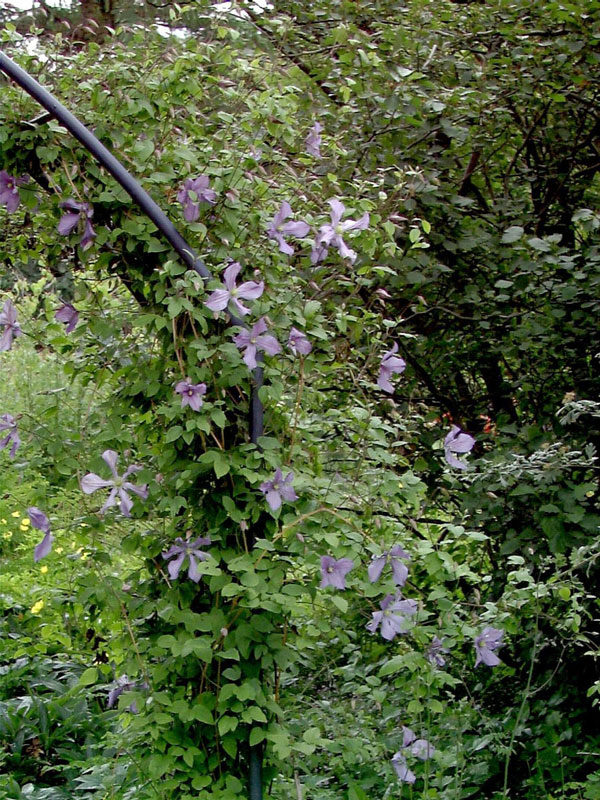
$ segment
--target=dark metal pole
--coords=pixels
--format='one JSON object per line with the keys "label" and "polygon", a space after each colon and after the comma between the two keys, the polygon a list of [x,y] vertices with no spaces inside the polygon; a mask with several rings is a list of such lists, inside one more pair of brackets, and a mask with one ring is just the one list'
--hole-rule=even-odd
{"label": "dark metal pole", "polygon": [[[212,277],[208,268],[177,230],[173,224],[150,196],[107,148],[72,114],[31,76],[7,56],[0,51],[0,69],[31,96],[69,131],[119,183],[153,222],[185,263],[207,280]],[[263,383],[263,366],[257,366],[253,373],[250,418],[250,435],[252,443],[256,443],[263,432],[263,407],[258,392]],[[249,747],[249,800],[262,800],[262,746]],[[247,327],[241,319],[230,313],[230,324]]]}

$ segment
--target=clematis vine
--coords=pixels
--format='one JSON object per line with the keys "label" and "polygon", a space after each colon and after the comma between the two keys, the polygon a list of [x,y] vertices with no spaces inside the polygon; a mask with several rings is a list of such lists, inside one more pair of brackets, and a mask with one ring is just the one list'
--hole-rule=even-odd
{"label": "clematis vine", "polygon": [[281,352],[281,346],[275,337],[266,333],[267,329],[267,325],[264,316],[253,326],[251,330],[243,330],[238,334],[234,336],[233,341],[239,349],[244,351],[243,359],[249,368],[253,369],[257,367],[256,355],[259,350],[271,355],[275,355]]}
{"label": "clematis vine", "polygon": [[323,225],[319,229],[311,255],[311,264],[316,264],[325,258],[330,247],[336,247],[341,257],[350,260],[353,264],[358,255],[347,246],[342,237],[344,233],[353,230],[365,230],[369,224],[369,214],[365,213],[359,220],[346,220],[342,223],[341,219],[345,211],[345,207],[342,202],[337,199],[328,200],[331,210],[331,223]]}
{"label": "clematis vine", "polygon": [[14,458],[16,451],[20,444],[20,438],[16,422],[13,416],[9,414],[0,415],[0,434],[6,433],[5,437],[0,439],[0,450],[4,450],[11,443],[11,447],[9,451],[10,456]]}
{"label": "clematis vine", "polygon": [[292,326],[288,340],[288,346],[294,355],[308,355],[312,350],[312,345],[304,333]]}
{"label": "clematis vine", "polygon": [[50,553],[54,539],[50,531],[50,524],[47,516],[37,507],[28,507],[27,512],[30,520],[33,527],[41,531],[45,534],[41,542],[34,548],[34,562],[37,562]]}
{"label": "clematis vine", "polygon": [[113,476],[112,480],[106,480],[93,473],[89,473],[83,477],[80,484],[82,491],[86,494],[91,494],[99,489],[112,487],[108,497],[99,513],[104,513],[108,508],[114,506],[118,503],[122,514],[127,517],[131,516],[131,510],[133,503],[128,492],[132,492],[142,499],[147,499],[148,494],[147,485],[137,486],[128,480],[129,476],[141,470],[141,465],[130,465],[121,477],[116,470],[116,464],[119,458],[118,453],[112,450],[107,450],[102,453],[102,458],[109,467]]}
{"label": "clematis vine", "polygon": [[494,651],[502,646],[503,630],[491,627],[487,627],[483,629],[482,633],[475,637],[474,643],[476,652],[476,659],[475,666],[482,662],[489,667],[500,665],[501,661]]}
{"label": "clematis vine", "polygon": [[79,317],[79,313],[71,303],[64,303],[56,310],[54,317],[56,320],[66,325],[66,333],[71,333],[77,325]]}
{"label": "clematis vine", "polygon": [[211,544],[211,539],[207,537],[199,537],[193,541],[187,541],[179,536],[167,552],[162,553],[162,557],[166,560],[171,560],[168,566],[168,571],[171,579],[174,580],[178,579],[182,565],[187,557],[189,561],[188,570],[188,577],[193,581],[198,583],[201,576],[198,570],[198,561],[206,561],[210,555],[200,549],[200,548]]}
{"label": "clematis vine", "polygon": [[402,634],[406,633],[409,620],[417,611],[417,602],[412,599],[402,599],[392,594],[388,594],[380,603],[381,611],[373,612],[372,617],[372,621],[365,626],[371,633],[375,633],[379,627],[383,638],[389,641],[393,639],[397,634]]}
{"label": "clematis vine", "polygon": [[177,199],[183,206],[183,214],[186,221],[193,222],[197,220],[199,216],[199,203],[206,203],[210,205],[215,203],[217,195],[215,191],[209,188],[209,180],[208,176],[202,175],[194,179],[189,178],[185,180],[183,185],[177,195]]}
{"label": "clematis vine", "polygon": [[368,568],[368,574],[370,582],[374,583],[379,580],[386,565],[390,563],[394,582],[399,586],[404,586],[408,576],[408,568],[404,561],[410,561],[410,556],[400,545],[396,545],[389,550],[373,560]]}
{"label": "clematis vine", "polygon": [[0,351],[7,351],[11,349],[13,340],[23,333],[17,321],[17,312],[15,307],[11,300],[7,299],[4,304],[2,312],[0,312],[0,325],[4,325],[4,330],[0,339]]}
{"label": "clematis vine", "polygon": [[91,222],[93,215],[93,209],[90,203],[84,202],[78,202],[73,199],[69,199],[58,204],[67,211],[60,220],[58,224],[58,233],[62,235],[69,235],[83,220],[83,232],[80,242],[80,246],[84,251],[91,246],[92,242],[96,235]]}
{"label": "clematis vine", "polygon": [[345,580],[347,574],[354,568],[354,562],[348,558],[344,558],[337,560],[330,556],[321,556],[321,579],[320,588],[325,588],[328,586],[332,586],[337,589],[341,590],[345,590],[346,586]]}
{"label": "clematis vine", "polygon": [[470,435],[461,431],[458,426],[453,425],[450,431],[446,436],[444,440],[444,448],[445,458],[448,464],[453,467],[462,470],[467,469],[467,464],[456,457],[454,453],[467,453],[471,451],[475,443],[475,439]]}
{"label": "clematis vine", "polygon": [[265,494],[267,502],[271,510],[275,511],[281,507],[283,501],[292,502],[298,499],[298,498],[291,484],[294,476],[290,471],[284,480],[282,470],[278,467],[272,480],[263,482],[260,486],[260,490]]}
{"label": "clematis vine", "polygon": [[20,203],[18,187],[29,181],[29,176],[26,175],[19,177],[9,175],[4,169],[0,173],[0,205],[4,205],[9,213],[14,213],[17,209]]}
{"label": "clematis vine", "polygon": [[250,313],[250,309],[243,305],[241,299],[254,300],[259,298],[263,294],[264,288],[264,282],[247,281],[243,283],[238,287],[235,282],[238,275],[241,269],[241,265],[237,262],[233,262],[224,270],[224,279],[225,289],[216,289],[204,303],[210,310],[217,312],[226,309],[230,303],[238,314],[242,317]]}
{"label": "clematis vine", "polygon": [[277,241],[280,251],[285,254],[290,255],[294,254],[294,249],[285,241],[284,236],[293,236],[297,238],[306,237],[311,227],[305,222],[301,221],[296,221],[284,222],[284,220],[292,214],[292,210],[288,202],[284,201],[275,216],[267,230],[268,237]]}
{"label": "clematis vine", "polygon": [[379,374],[377,382],[378,387],[389,393],[394,393],[394,387],[389,380],[392,374],[400,374],[404,372],[407,363],[402,358],[395,355],[398,351],[398,346],[395,342],[391,350],[384,354],[381,361]]}
{"label": "clematis vine", "polygon": [[188,377],[185,380],[178,382],[175,388],[175,392],[181,395],[182,400],[181,405],[182,408],[188,406],[194,411],[199,411],[203,404],[202,397],[207,393],[207,385],[204,383],[193,384]]}
{"label": "clematis vine", "polygon": [[320,146],[321,144],[321,138],[320,133],[323,129],[321,124],[317,121],[310,130],[305,142],[306,152],[311,155],[317,158],[321,158]]}

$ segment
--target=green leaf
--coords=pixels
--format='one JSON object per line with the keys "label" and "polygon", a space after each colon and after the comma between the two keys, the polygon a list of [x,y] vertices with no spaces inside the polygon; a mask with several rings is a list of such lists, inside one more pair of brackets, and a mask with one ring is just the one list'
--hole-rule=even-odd
{"label": "green leaf", "polygon": [[519,240],[523,236],[524,232],[524,228],[520,226],[511,226],[505,230],[501,238],[501,243],[509,244]]}
{"label": "green leaf", "polygon": [[266,734],[263,728],[255,727],[250,731],[249,742],[250,746],[254,746],[262,742],[265,738]]}
{"label": "green leaf", "polygon": [[96,683],[98,678],[98,669],[95,667],[89,667],[84,671],[80,677],[79,681],[79,685],[84,686],[88,686],[92,685]]}
{"label": "green leaf", "polygon": [[398,655],[394,656],[382,666],[378,672],[378,676],[382,677],[393,674],[398,672],[404,668],[404,655]]}

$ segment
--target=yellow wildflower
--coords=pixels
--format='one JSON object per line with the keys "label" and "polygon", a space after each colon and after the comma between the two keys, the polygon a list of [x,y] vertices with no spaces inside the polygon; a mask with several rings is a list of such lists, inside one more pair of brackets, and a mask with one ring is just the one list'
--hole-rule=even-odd
{"label": "yellow wildflower", "polygon": [[30,609],[32,614],[39,614],[41,610],[42,610],[44,606],[44,602],[43,600],[39,600]]}
{"label": "yellow wildflower", "polygon": [[31,521],[28,517],[23,519],[22,520],[20,524],[23,526],[28,527],[31,525]]}
{"label": "yellow wildflower", "polygon": [[58,555],[59,554],[63,553],[64,549],[64,548],[60,546],[55,549],[55,551]]}
{"label": "yellow wildflower", "polygon": [[22,524],[19,527],[20,531],[25,532],[28,530],[28,527]]}
{"label": "yellow wildflower", "polygon": [[13,534],[11,531],[5,531],[2,535],[5,540],[8,540],[12,538]]}
{"label": "yellow wildflower", "polygon": [[48,571],[48,567],[47,565],[43,565],[40,569],[40,571],[42,574],[46,574]]}
{"label": "yellow wildflower", "polygon": [[21,517],[21,513],[19,511],[15,511],[13,512],[12,512],[11,516],[16,518]]}
{"label": "yellow wildflower", "polygon": [[1,520],[0,518],[0,524],[2,524],[6,525],[7,523],[6,519],[2,518]]}

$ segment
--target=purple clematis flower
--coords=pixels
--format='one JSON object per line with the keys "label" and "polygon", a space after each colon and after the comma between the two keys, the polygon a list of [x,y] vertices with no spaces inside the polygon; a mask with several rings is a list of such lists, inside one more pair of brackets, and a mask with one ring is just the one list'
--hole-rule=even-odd
{"label": "purple clematis flower", "polygon": [[432,757],[435,752],[434,746],[424,739],[418,739],[414,733],[410,728],[403,726],[403,741],[402,750],[410,752],[414,756],[423,761],[427,760]]}
{"label": "purple clematis flower", "polygon": [[[148,684],[144,682],[140,684],[129,680],[128,675],[123,675],[118,678],[117,679],[115,687],[109,692],[107,702],[107,708],[110,709],[114,706],[120,695],[125,692],[134,690],[138,688],[143,689],[149,689]],[[136,703],[134,700],[127,709],[132,713],[137,714],[138,712],[138,708]]]}
{"label": "purple clematis flower", "polygon": [[304,333],[294,327],[292,327],[290,331],[288,342],[288,346],[294,355],[308,355],[312,350],[312,345]]}
{"label": "purple clematis flower", "polygon": [[317,121],[310,130],[305,142],[306,152],[311,155],[317,158],[321,158],[320,146],[321,142],[320,132],[322,131],[322,125]]}
{"label": "purple clematis flower", "polygon": [[400,374],[404,372],[407,363],[402,358],[395,355],[398,351],[398,346],[395,342],[391,350],[384,354],[381,361],[379,374],[377,384],[381,389],[389,393],[394,393],[394,387],[389,380],[392,374]]}
{"label": "purple clematis flower", "polygon": [[180,394],[182,398],[181,408],[188,406],[195,411],[199,411],[203,404],[202,397],[207,393],[207,386],[205,383],[193,384],[188,377],[185,380],[178,382],[175,388],[175,392]]}
{"label": "purple clematis flower", "polygon": [[147,485],[138,486],[127,480],[129,476],[139,471],[143,467],[136,465],[130,465],[122,476],[117,475],[116,464],[119,457],[115,451],[107,450],[102,453],[102,458],[109,467],[113,476],[113,480],[104,480],[94,473],[90,473],[84,476],[81,481],[81,488],[84,493],[90,494],[101,488],[112,487],[108,497],[99,513],[104,513],[108,508],[119,504],[121,512],[125,517],[130,517],[133,503],[128,493],[132,492],[145,501],[148,495]]}
{"label": "purple clematis flower", "polygon": [[284,223],[284,220],[292,214],[292,210],[288,202],[284,201],[275,216],[267,230],[268,237],[277,241],[279,245],[279,250],[285,254],[290,255],[294,254],[294,249],[285,241],[284,236],[293,236],[297,238],[306,237],[311,227],[305,222],[301,221],[293,221]]}
{"label": "purple clematis flower", "polygon": [[15,457],[16,451],[20,444],[20,438],[15,420],[13,416],[9,414],[4,414],[0,416],[0,434],[7,432],[6,436],[0,440],[0,451],[7,447],[10,442],[11,446],[9,453],[11,457]]}
{"label": "purple clematis flower", "polygon": [[209,188],[209,180],[208,176],[202,175],[194,179],[189,178],[185,180],[183,186],[179,191],[177,195],[177,199],[183,206],[183,212],[185,220],[189,222],[193,222],[198,219],[199,213],[199,204],[203,202],[211,205],[215,203],[216,199],[216,192]]}
{"label": "purple clematis flower", "polygon": [[396,545],[386,552],[372,561],[368,568],[368,574],[370,582],[377,582],[380,578],[384,568],[389,563],[391,565],[394,582],[399,586],[404,586],[408,576],[408,568],[404,562],[410,560],[410,556],[400,545]]}
{"label": "purple clematis flower", "polygon": [[186,557],[189,559],[188,576],[192,581],[198,583],[201,576],[198,571],[197,561],[204,561],[208,559],[209,555],[198,548],[211,544],[211,539],[207,537],[200,537],[193,541],[187,541],[180,537],[177,537],[175,542],[167,552],[162,553],[163,558],[166,560],[172,559],[168,566],[168,571],[171,579],[175,580],[179,577],[180,571]]}
{"label": "purple clematis flower", "polygon": [[471,451],[475,443],[475,439],[470,435],[461,431],[458,426],[453,425],[450,431],[446,436],[444,440],[444,445],[445,459],[450,466],[463,470],[467,468],[467,464],[454,456],[455,453],[467,453]]}
{"label": "purple clematis flower", "polygon": [[337,560],[330,556],[321,556],[321,579],[320,588],[324,588],[328,586],[332,586],[337,589],[344,590],[346,589],[345,579],[346,575],[353,569],[354,563],[351,559],[345,558]]}
{"label": "purple clematis flower", "polygon": [[380,603],[381,611],[373,612],[371,622],[367,624],[367,630],[374,634],[380,626],[380,631],[383,638],[389,641],[393,639],[396,635],[406,633],[406,627],[409,617],[413,616],[417,610],[417,603],[414,599],[403,600],[392,594],[388,594]]}
{"label": "purple clematis flower", "polygon": [[497,655],[493,652],[502,646],[503,630],[490,627],[485,627],[480,635],[476,636],[474,641],[476,653],[476,659],[475,666],[482,662],[487,666],[491,667],[499,665],[501,661]]}
{"label": "purple clematis flower", "polygon": [[233,341],[240,350],[244,350],[243,360],[249,368],[254,369],[257,365],[256,358],[257,350],[261,350],[269,355],[275,355],[281,352],[281,346],[274,336],[266,334],[267,326],[264,316],[254,325],[250,331],[244,329],[238,334],[234,336]]}
{"label": "purple clematis flower", "polygon": [[417,739],[413,731],[405,726],[403,726],[403,743],[401,749],[392,757],[392,763],[400,781],[412,784],[416,781],[416,777],[412,771],[407,767],[406,754],[409,753],[420,760],[424,761],[432,757],[435,752],[435,748],[426,739]]}
{"label": "purple clematis flower", "polygon": [[242,317],[250,313],[250,309],[241,303],[240,299],[253,300],[257,299],[263,294],[264,288],[264,282],[247,281],[237,287],[235,281],[241,269],[241,265],[237,262],[233,262],[224,270],[224,278],[225,288],[216,290],[209,297],[205,304],[211,311],[217,312],[225,309],[230,302]]}
{"label": "purple clematis flower", "polygon": [[92,225],[91,220],[93,216],[93,209],[90,203],[82,202],[78,202],[73,199],[69,199],[58,204],[60,207],[65,208],[67,213],[63,215],[58,224],[58,232],[62,235],[69,235],[78,225],[81,219],[84,223],[83,232],[80,242],[80,246],[84,251],[90,246],[96,234]]}
{"label": "purple clematis flower", "polygon": [[444,647],[443,642],[435,635],[428,649],[426,656],[430,663],[434,666],[442,667],[445,666],[446,660],[444,656],[449,652],[448,648]]}
{"label": "purple clematis flower", "polygon": [[11,350],[13,339],[21,335],[22,331],[17,321],[17,312],[15,307],[11,300],[7,299],[4,304],[2,312],[0,312],[0,325],[5,325],[4,330],[0,339],[0,351],[6,351]]}
{"label": "purple clematis flower", "polygon": [[26,176],[17,177],[9,175],[4,169],[0,173],[0,205],[5,205],[8,213],[14,213],[17,209],[20,203],[20,199],[18,191],[18,187],[28,182],[30,176]]}
{"label": "purple clematis flower", "polygon": [[260,486],[260,490],[266,495],[267,502],[271,510],[275,511],[281,507],[283,499],[287,502],[292,502],[298,499],[296,494],[291,484],[294,476],[290,471],[284,480],[282,470],[278,467],[272,480],[263,482]]}
{"label": "purple clematis flower", "polygon": [[54,316],[56,320],[65,324],[66,326],[66,333],[71,333],[77,325],[79,317],[79,313],[71,303],[63,303],[57,310]]}
{"label": "purple clematis flower", "polygon": [[30,520],[33,527],[41,531],[45,534],[41,542],[34,548],[34,562],[37,562],[50,553],[54,539],[50,532],[50,524],[47,516],[37,507],[28,507],[27,512]]}
{"label": "purple clematis flower", "polygon": [[323,225],[319,229],[311,255],[311,264],[316,264],[326,257],[329,247],[336,246],[341,257],[349,259],[353,264],[358,254],[347,247],[342,237],[343,233],[353,230],[365,230],[369,224],[369,214],[365,213],[359,220],[348,220],[341,222],[345,207],[342,202],[336,199],[328,201],[331,208],[331,223]]}

